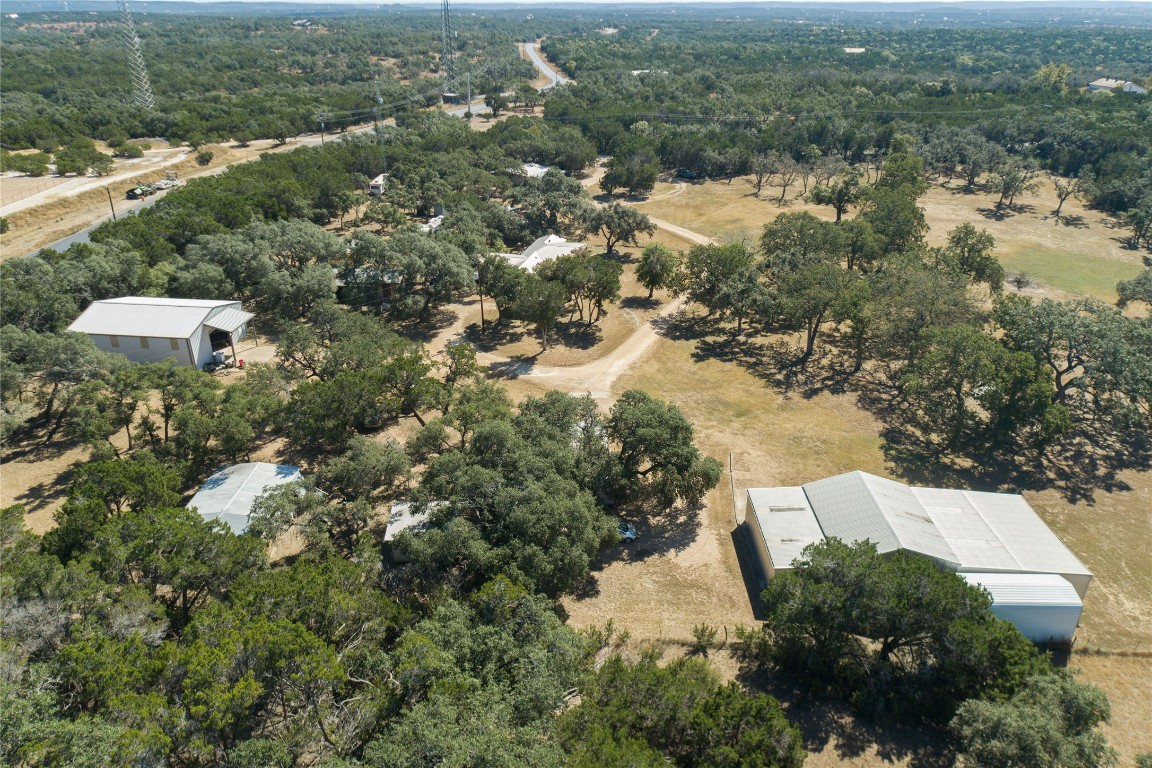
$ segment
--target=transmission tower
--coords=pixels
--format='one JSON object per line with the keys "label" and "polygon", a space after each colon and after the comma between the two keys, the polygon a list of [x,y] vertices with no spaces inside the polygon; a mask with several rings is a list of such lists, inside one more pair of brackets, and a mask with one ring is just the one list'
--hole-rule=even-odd
{"label": "transmission tower", "polygon": [[455,66],[455,35],[451,25],[450,6],[449,0],[442,0],[442,41],[441,66],[445,74],[442,93],[455,95],[458,88],[457,77]]}
{"label": "transmission tower", "polygon": [[127,48],[128,60],[133,82],[133,98],[137,105],[147,110],[155,108],[155,100],[142,53],[142,45],[136,31],[132,15],[128,5],[128,0],[117,0],[118,7],[125,33],[125,40]]}

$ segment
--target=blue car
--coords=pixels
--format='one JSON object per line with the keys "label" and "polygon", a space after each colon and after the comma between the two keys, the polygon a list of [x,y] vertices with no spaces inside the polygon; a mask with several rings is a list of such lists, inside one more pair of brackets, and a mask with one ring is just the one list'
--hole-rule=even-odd
{"label": "blue car", "polygon": [[623,541],[628,544],[633,543],[637,537],[637,532],[635,526],[630,523],[621,521],[618,526],[619,533]]}

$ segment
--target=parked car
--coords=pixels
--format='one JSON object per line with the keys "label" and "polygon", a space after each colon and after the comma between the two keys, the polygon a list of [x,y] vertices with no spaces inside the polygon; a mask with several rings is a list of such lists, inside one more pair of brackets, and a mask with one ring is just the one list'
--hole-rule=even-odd
{"label": "parked car", "polygon": [[618,528],[621,538],[625,544],[632,544],[636,539],[638,535],[635,527],[633,524],[623,521],[619,521]]}

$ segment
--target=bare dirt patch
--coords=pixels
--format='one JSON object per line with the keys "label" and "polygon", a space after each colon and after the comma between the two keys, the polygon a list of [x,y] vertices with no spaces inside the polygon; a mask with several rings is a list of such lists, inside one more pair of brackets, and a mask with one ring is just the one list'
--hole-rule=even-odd
{"label": "bare dirt patch", "polygon": [[64,178],[49,176],[33,177],[29,176],[4,174],[0,179],[0,207],[7,206],[33,195],[48,191],[66,182]]}

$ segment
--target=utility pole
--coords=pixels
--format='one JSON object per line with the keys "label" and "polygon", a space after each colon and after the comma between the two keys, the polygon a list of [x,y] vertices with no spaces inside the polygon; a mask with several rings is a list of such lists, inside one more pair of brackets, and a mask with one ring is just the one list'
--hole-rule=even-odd
{"label": "utility pole", "polygon": [[378,75],[375,79],[375,90],[374,101],[375,103],[373,113],[374,133],[377,145],[381,140],[381,126],[380,122],[381,116],[381,109],[383,104],[383,100],[380,87],[380,80]]}
{"label": "utility pole", "polygon": [[110,187],[105,187],[112,215],[113,221],[116,221],[116,215],[111,194],[110,191]]}
{"label": "utility pole", "polygon": [[[472,77],[470,72],[466,74],[467,92],[467,105],[466,114],[470,122],[472,115],[472,95],[470,78]],[[483,317],[482,319],[482,327],[483,325]]]}

